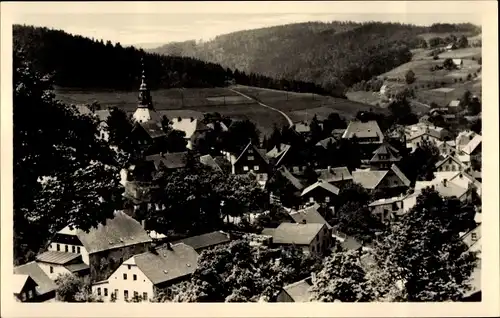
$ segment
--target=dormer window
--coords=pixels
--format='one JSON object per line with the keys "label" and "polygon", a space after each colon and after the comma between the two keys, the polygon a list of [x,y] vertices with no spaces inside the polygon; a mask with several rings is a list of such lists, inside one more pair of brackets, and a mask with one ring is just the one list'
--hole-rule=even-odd
{"label": "dormer window", "polygon": [[254,160],[254,156],[248,156],[248,161],[253,161]]}
{"label": "dormer window", "polygon": [[248,154],[253,154],[253,149],[248,149]]}

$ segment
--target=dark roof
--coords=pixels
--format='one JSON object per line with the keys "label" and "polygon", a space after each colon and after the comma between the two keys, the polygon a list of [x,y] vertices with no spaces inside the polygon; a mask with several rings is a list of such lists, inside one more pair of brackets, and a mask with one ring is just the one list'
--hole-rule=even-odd
{"label": "dark roof", "polygon": [[382,171],[362,170],[357,170],[359,171],[354,171],[352,172],[353,180],[355,183],[359,184],[366,189],[375,189],[377,186],[386,175],[389,172],[386,170]]}
{"label": "dark roof", "polygon": [[[397,161],[401,160],[401,156],[399,155],[399,151],[388,143],[384,143],[372,153],[375,155],[371,158],[370,162],[387,161]],[[382,159],[381,160],[380,155],[388,155],[388,159]]]}
{"label": "dark roof", "polygon": [[250,141],[240,154],[233,164],[236,164],[240,159],[247,151],[250,148],[252,148],[255,152],[259,154],[263,160],[267,163],[269,163],[269,160],[266,155],[265,150],[257,148],[257,147],[252,144]]}
{"label": "dark roof", "polygon": [[290,212],[289,214],[293,219],[296,223],[301,223],[310,224],[308,223],[325,224],[328,228],[332,228],[331,227],[328,223],[318,211],[318,210],[320,206],[316,202],[316,204],[298,211]]}
{"label": "dark roof", "polygon": [[280,244],[288,244],[309,245],[312,241],[325,225],[316,223],[303,224],[293,223],[281,223],[273,232],[273,243]]}
{"label": "dark roof", "polygon": [[41,295],[51,292],[57,289],[57,285],[51,280],[39,266],[35,261],[29,263],[18,266],[14,268],[14,274],[19,274],[28,275],[35,281],[38,286],[36,291]]}
{"label": "dark roof", "polygon": [[99,224],[97,228],[93,227],[88,233],[81,230],[77,230],[77,235],[89,254],[112,249],[138,244],[151,242],[152,240],[139,222],[124,213],[125,212],[117,211],[113,219],[107,219],[105,225]]}
{"label": "dark roof", "polygon": [[57,251],[47,251],[43,253],[36,256],[36,260],[40,262],[55,264],[63,265],[81,256],[80,254]]}
{"label": "dark roof", "polygon": [[159,169],[162,165],[168,169],[173,169],[184,168],[187,163],[187,152],[169,152],[171,153],[166,153],[150,155],[145,158],[146,161],[150,161],[154,162],[156,168]]}
{"label": "dark roof", "polygon": [[227,234],[220,231],[216,231],[207,233],[200,235],[187,238],[178,241],[173,244],[183,243],[194,248],[196,250],[202,249],[230,242],[229,236]]}
{"label": "dark roof", "polygon": [[70,271],[70,272],[75,273],[80,272],[80,271],[89,269],[89,267],[87,264],[83,263],[79,263],[77,264],[73,264],[67,265],[64,267]]}
{"label": "dark roof", "polygon": [[296,178],[285,166],[281,166],[278,170],[282,175],[284,177],[298,190],[300,190],[304,188],[304,186],[299,179]]}
{"label": "dark roof", "polygon": [[155,285],[187,276],[193,273],[196,269],[199,254],[191,247],[182,243],[171,245],[171,249],[166,246],[163,246],[156,249],[156,253],[148,252],[136,255],[129,260],[124,263],[127,263],[130,261],[134,262],[138,267],[150,280]]}
{"label": "dark roof", "polygon": [[152,139],[158,138],[161,137],[165,137],[166,135],[161,126],[157,123],[152,121],[147,121],[149,122],[143,122],[139,124],[148,134]]}
{"label": "dark roof", "polygon": [[295,301],[293,302],[309,302],[312,294],[309,290],[312,285],[311,286],[310,278],[308,278],[288,285],[284,287],[283,288],[286,293]]}
{"label": "dark roof", "polygon": [[200,156],[200,163],[213,169],[218,171],[222,171],[221,167],[220,167],[211,155],[207,154],[207,155]]}
{"label": "dark roof", "polygon": [[411,184],[410,180],[406,177],[402,171],[394,164],[392,164],[391,169],[400,179],[404,184],[405,186],[409,187]]}
{"label": "dark roof", "polygon": [[319,169],[315,170],[315,172],[320,175],[319,176],[318,178],[327,182],[334,182],[348,180],[352,180],[353,178],[347,167],[333,167],[335,168]]}

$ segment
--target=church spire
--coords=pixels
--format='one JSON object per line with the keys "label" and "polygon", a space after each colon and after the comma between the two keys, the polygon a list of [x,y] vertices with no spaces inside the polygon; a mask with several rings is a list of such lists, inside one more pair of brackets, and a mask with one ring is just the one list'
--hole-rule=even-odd
{"label": "church spire", "polygon": [[142,74],[141,78],[141,82],[139,90],[139,103],[138,107],[152,109],[153,107],[152,100],[149,88],[147,87],[146,80],[144,63],[144,59],[142,58],[141,57]]}

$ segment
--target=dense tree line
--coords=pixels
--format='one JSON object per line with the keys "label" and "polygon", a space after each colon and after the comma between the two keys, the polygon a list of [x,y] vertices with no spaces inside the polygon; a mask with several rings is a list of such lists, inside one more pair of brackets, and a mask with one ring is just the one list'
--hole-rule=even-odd
{"label": "dense tree line", "polygon": [[149,84],[151,88],[192,87],[222,87],[233,83],[268,88],[281,89],[286,88],[291,91],[321,93],[327,93],[314,84],[297,81],[278,80],[263,76],[226,69],[217,64],[211,63],[188,57],[166,56],[154,53],[147,53],[133,47],[124,47],[117,43],[113,44],[109,41],[91,39],[81,36],[69,34],[63,31],[31,26],[13,25],[13,47],[15,51],[24,51],[26,58],[32,62],[37,71],[43,74],[53,73],[55,85],[66,87],[71,87],[101,89],[136,89],[140,82],[141,70],[141,59],[143,57]]}
{"label": "dense tree line", "polygon": [[[455,30],[445,26],[425,27],[392,23],[371,22],[362,24],[350,22],[334,22],[330,23],[310,22],[235,32],[219,36],[210,41],[199,43],[192,41],[169,44],[153,50],[157,53],[193,57],[212,62],[219,63],[223,66],[248,72],[261,74],[275,78],[283,78],[311,82],[321,86],[328,91],[342,92],[347,87],[362,80],[368,80],[397,66],[407,62],[411,59],[410,49],[428,46],[418,35],[436,29]],[[459,27],[460,29],[475,30],[473,25]]]}

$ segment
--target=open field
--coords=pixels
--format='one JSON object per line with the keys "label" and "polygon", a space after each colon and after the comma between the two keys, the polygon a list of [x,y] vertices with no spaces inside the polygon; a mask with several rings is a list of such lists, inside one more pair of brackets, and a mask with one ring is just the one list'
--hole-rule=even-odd
{"label": "open field", "polygon": [[306,93],[295,93],[283,91],[242,86],[237,86],[235,89],[251,97],[256,98],[263,103],[287,113],[294,122],[311,119],[316,114],[320,119],[328,116],[329,113],[335,112],[347,119],[353,118],[359,110],[367,111],[371,109],[375,111],[385,112],[386,110],[374,106],[345,99]]}
{"label": "open field", "polygon": [[416,91],[417,100],[430,104],[432,101],[441,106],[448,105],[451,100],[460,99],[464,94],[466,90],[470,91],[474,95],[481,97],[481,80],[479,79],[477,80],[470,81],[463,83],[457,83],[447,88],[452,89],[446,91],[438,89],[426,90],[420,90]]}
{"label": "open field", "polygon": [[381,96],[378,92],[368,91],[354,91],[350,92],[347,92],[346,94],[349,100],[357,102],[371,105],[375,107],[381,107],[383,108],[387,106],[387,101],[382,101],[382,97]]}
{"label": "open field", "polygon": [[474,57],[480,57],[482,52],[480,47],[474,47],[472,48],[463,48],[444,52],[440,54],[439,53],[439,58],[442,59],[450,58],[454,59],[455,58],[470,59]]}
{"label": "open field", "polygon": [[[286,119],[275,111],[261,106],[253,101],[246,99],[239,95],[225,88],[205,88],[203,89],[193,88],[187,89],[162,89],[151,91],[155,108],[161,115],[165,115],[170,118],[181,117],[186,117],[203,118],[203,113],[210,112],[217,112],[236,120],[248,119],[255,122],[260,131],[264,134],[271,134],[274,124],[276,124],[281,127],[287,124]],[[89,104],[93,102],[98,102],[103,108],[110,107],[117,107],[124,110],[129,113],[133,113],[137,106],[138,91],[114,91],[55,88],[56,98],[68,104]]]}

